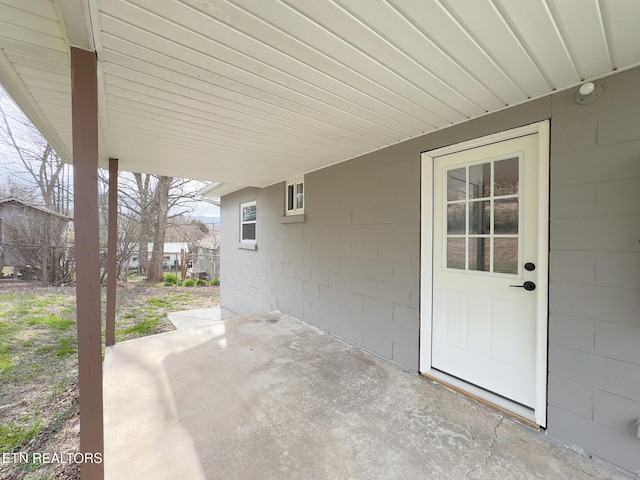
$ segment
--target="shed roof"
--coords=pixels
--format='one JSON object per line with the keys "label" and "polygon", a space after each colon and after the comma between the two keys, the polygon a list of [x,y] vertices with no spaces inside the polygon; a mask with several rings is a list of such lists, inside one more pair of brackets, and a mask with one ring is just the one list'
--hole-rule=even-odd
{"label": "shed roof", "polygon": [[58,217],[67,221],[71,221],[74,220],[70,217],[51,210],[44,207],[32,204],[18,199],[14,197],[8,197],[0,200],[0,206],[5,205],[9,205],[22,206],[27,207],[52,216]]}

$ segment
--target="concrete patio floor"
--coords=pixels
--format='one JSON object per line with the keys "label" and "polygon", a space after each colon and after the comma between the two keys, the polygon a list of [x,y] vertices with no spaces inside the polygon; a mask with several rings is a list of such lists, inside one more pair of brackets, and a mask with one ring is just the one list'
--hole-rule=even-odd
{"label": "concrete patio floor", "polygon": [[104,365],[105,471],[107,480],[146,479],[500,479],[617,479],[626,478],[556,443],[544,435],[475,402],[392,365],[286,315],[274,312],[234,319],[120,343],[107,349]]}

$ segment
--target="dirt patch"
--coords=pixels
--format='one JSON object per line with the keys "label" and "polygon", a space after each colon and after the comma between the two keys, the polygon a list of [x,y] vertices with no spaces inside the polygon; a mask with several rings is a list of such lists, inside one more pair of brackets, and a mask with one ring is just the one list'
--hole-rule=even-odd
{"label": "dirt patch", "polygon": [[[74,287],[42,287],[28,282],[0,282],[0,403],[0,480],[37,479],[79,479],[79,465],[73,462],[33,462],[34,454],[66,454],[79,452],[79,412],[78,407],[75,291]],[[219,287],[159,287],[142,284],[123,284],[118,286],[116,317],[116,342],[174,330],[167,318],[167,312],[199,308],[210,308],[219,304]],[[106,294],[103,290],[103,313]]]}

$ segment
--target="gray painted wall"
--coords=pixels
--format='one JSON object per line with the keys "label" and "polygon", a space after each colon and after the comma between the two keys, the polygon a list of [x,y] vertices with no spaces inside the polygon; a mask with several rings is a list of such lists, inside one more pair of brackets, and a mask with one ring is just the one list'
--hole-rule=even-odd
{"label": "gray painted wall", "polygon": [[[279,309],[411,370],[418,370],[419,316],[420,152],[551,118],[551,194],[549,386],[548,433],[630,471],[640,471],[640,439],[636,438],[635,420],[640,414],[640,97],[635,90],[640,83],[640,68],[604,79],[604,96],[593,105],[579,106],[573,100],[573,91],[564,92],[419,138],[305,175],[305,222],[283,224],[284,183],[261,189],[246,189],[222,198],[222,306],[242,314]],[[239,249],[239,203],[256,199],[258,214],[257,250]]]}

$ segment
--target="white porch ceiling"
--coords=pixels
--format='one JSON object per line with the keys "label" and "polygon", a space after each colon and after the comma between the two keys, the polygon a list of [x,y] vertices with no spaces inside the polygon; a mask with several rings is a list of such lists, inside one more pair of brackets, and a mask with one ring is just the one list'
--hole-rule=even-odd
{"label": "white porch ceiling", "polygon": [[101,159],[119,158],[121,169],[209,180],[235,185],[263,186],[479,116],[640,64],[640,0],[29,0],[0,0],[0,81],[64,159],[70,160],[71,142],[69,45],[98,51],[101,137]]}

